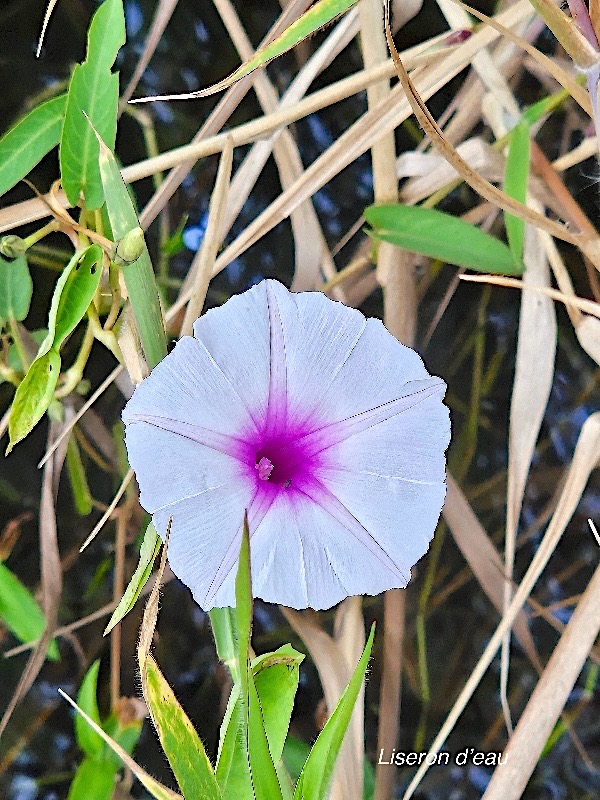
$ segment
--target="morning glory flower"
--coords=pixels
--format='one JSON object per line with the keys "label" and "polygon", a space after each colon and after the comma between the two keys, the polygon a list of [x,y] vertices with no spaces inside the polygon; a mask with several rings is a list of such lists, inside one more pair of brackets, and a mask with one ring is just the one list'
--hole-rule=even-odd
{"label": "morning glory flower", "polygon": [[173,570],[203,609],[234,605],[234,586],[244,515],[248,513],[254,595],[262,599],[296,608],[327,609],[347,596],[378,593],[408,584],[411,568],[426,551],[445,499],[445,450],[449,441],[449,414],[442,402],[446,384],[428,374],[418,355],[391,336],[381,323],[318,292],[291,293],[277,281],[266,280],[195,321],[192,337],[183,337],[172,351],[135,390],[123,413],[129,458],[140,485],[142,506],[151,514],[157,531],[163,536],[172,517],[168,556]]}

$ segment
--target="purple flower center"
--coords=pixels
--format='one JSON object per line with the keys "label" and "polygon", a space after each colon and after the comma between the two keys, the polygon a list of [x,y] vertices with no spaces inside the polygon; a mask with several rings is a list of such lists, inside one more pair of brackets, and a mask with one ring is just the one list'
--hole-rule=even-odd
{"label": "purple flower center", "polygon": [[280,430],[249,434],[236,454],[238,459],[246,464],[259,492],[287,491],[302,490],[318,481],[317,471],[323,460],[314,436],[309,436],[312,432],[312,425],[308,424],[297,425],[287,423],[279,426]]}

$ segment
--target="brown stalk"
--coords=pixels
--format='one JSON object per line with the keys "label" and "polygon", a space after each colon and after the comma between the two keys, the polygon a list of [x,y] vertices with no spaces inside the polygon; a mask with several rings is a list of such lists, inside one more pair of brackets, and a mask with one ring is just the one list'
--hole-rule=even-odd
{"label": "brown stalk", "polygon": [[[40,504],[40,545],[42,605],[46,622],[46,628],[34,648],[0,722],[0,737],[4,731],[17,705],[31,687],[45,662],[48,646],[54,635],[62,590],[62,572],[58,544],[55,509],[55,485],[60,474],[64,460],[65,448],[57,454],[45,465],[44,471]],[[48,441],[50,445],[58,433],[55,423],[51,423],[48,434]]]}

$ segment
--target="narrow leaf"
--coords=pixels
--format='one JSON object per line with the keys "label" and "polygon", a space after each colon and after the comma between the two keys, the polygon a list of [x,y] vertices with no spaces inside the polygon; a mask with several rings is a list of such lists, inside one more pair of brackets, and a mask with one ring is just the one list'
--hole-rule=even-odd
{"label": "narrow leaf", "polygon": [[248,751],[252,783],[255,800],[283,800],[282,792],[267,738],[263,714],[253,674],[249,665],[248,667]]}
{"label": "narrow leaf", "polygon": [[362,655],[347,687],[312,748],[298,781],[294,795],[294,800],[324,800],[326,793],[332,774],[335,763],[366,673],[374,638],[375,626],[373,625]]}
{"label": "narrow leaf", "polygon": [[[44,614],[31,592],[5,564],[0,561],[0,618],[8,629],[23,643],[35,642],[42,634],[46,625]],[[49,647],[47,655],[50,660],[58,660],[60,657],[57,644],[54,640]]]}
{"label": "narrow leaf", "polygon": [[[97,683],[100,661],[96,659],[87,671],[80,686],[77,699],[78,704],[86,714],[99,725],[101,724],[97,701]],[[75,717],[75,730],[77,742],[82,751],[91,758],[95,758],[101,754],[105,747],[103,739],[79,716]]]}
{"label": "narrow leaf", "polygon": [[155,559],[162,542],[151,522],[146,529],[140,550],[139,562],[123,596],[112,616],[103,634],[108,634],[125,616],[132,609],[140,595],[142,590],[151,574]]}
{"label": "narrow leaf", "polygon": [[79,447],[75,436],[71,435],[67,446],[66,461],[67,469],[76,511],[81,516],[86,516],[90,514],[93,508],[92,496],[90,491],[84,466],[82,461]]}
{"label": "narrow leaf", "polygon": [[162,747],[168,759],[179,786],[185,798],[201,798],[205,800],[221,800],[221,794],[212,767],[199,737],[152,656],[147,655],[142,676],[145,696],[149,705],[153,721],[156,727]]}
{"label": "narrow leaf", "polygon": [[6,259],[0,255],[0,322],[4,322],[12,318],[17,321],[23,321],[28,313],[32,295],[33,287],[28,265],[25,256],[21,256],[12,260]]}
{"label": "narrow leaf", "polygon": [[158,99],[180,99],[206,96],[222,91],[252,72],[288,51],[347,11],[359,1],[357,0],[320,0],[293,23],[278,37],[262,49],[225,79],[205,89],[180,95],[170,95],[138,99],[132,102],[145,102]]}
{"label": "narrow leaf", "polygon": [[11,407],[9,421],[9,432],[10,442],[7,450],[7,454],[13,449],[14,445],[26,437],[40,420],[47,410],[53,398],[61,367],[61,357],[55,350],[51,350],[44,355],[36,359],[30,367],[25,377],[18,387]]}
{"label": "narrow leaf", "polygon": [[115,791],[116,771],[113,765],[105,761],[96,761],[86,757],[80,765],[70,786],[67,800],[111,800]]}
{"label": "narrow leaf", "polygon": [[117,120],[119,87],[118,74],[111,71],[119,50],[125,42],[125,24],[122,0],[105,0],[95,14],[89,28],[86,60],[75,67],[69,86],[67,101],[60,145],[60,162],[63,187],[71,205],[78,205],[81,193],[88,209],[97,209],[103,204],[104,198],[98,164],[98,142],[84,115],[84,111],[100,136],[113,148],[115,143]]}
{"label": "narrow leaf", "polygon": [[116,742],[70,698],[59,688],[59,693],[86,721],[104,740],[121,759],[153,797],[157,800],[183,800],[182,796],[164,786],[154,779],[139,766],[120,745]]}
{"label": "narrow leaf", "polygon": [[59,144],[67,99],[67,95],[63,94],[37,106],[5,133],[0,140],[0,196],[8,191],[32,170],[52,148]]}
{"label": "narrow leaf", "polygon": [[510,249],[496,238],[449,214],[433,209],[395,204],[368,207],[364,213],[366,220],[373,227],[367,233],[377,239],[392,243],[409,251],[417,253],[468,269],[486,273],[520,275],[523,269],[515,264]]}
{"label": "narrow leaf", "polygon": [[[252,624],[252,611],[253,605],[252,600],[249,532],[247,514],[244,518],[238,569],[235,584],[235,596],[236,600],[235,617],[237,640],[237,657],[242,684],[247,680],[247,671],[249,664],[249,655]],[[244,696],[244,686],[242,685],[242,693]]]}
{"label": "narrow leaf", "polygon": [[[266,654],[253,659],[251,667],[263,715],[264,724],[270,751],[276,767],[282,756],[299,680],[299,665],[305,657],[288,645],[284,645],[273,653]],[[236,686],[232,692],[222,725],[216,776],[225,797],[251,797],[252,790],[247,753],[238,733],[239,729],[240,709],[239,691]]]}
{"label": "narrow leaf", "polygon": [[[508,148],[505,172],[504,189],[507,194],[522,203],[526,203],[530,163],[530,128],[525,119],[521,119],[512,130]],[[525,221],[521,218],[505,212],[505,224],[509,246],[515,261],[515,265],[523,270],[522,264],[525,235]]]}
{"label": "narrow leaf", "polygon": [[138,647],[138,663],[141,675],[143,693],[162,746],[185,798],[204,798],[208,800],[220,800],[221,794],[212,767],[199,737],[153,658],[149,652],[158,614],[158,601],[161,581],[165,566],[170,526],[169,525],[157,578],[145,608]]}
{"label": "narrow leaf", "polygon": [[[141,254],[133,262],[124,264],[122,270],[123,276],[148,365],[151,369],[158,364],[167,353],[166,336],[161,305],[151,261],[147,248],[144,242]],[[139,227],[136,211],[113,154],[100,137],[99,142],[99,167],[114,241],[118,243],[132,231]]]}

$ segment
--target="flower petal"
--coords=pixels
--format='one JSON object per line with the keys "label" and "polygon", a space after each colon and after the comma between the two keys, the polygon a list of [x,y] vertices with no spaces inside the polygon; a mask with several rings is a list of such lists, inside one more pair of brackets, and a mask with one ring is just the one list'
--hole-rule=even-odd
{"label": "flower petal", "polygon": [[[245,510],[250,507],[255,489],[237,460],[191,440],[142,422],[127,425],[126,440],[130,462],[135,471],[140,485],[142,506],[152,515],[157,532],[164,537],[170,516],[172,521],[169,545],[169,561],[174,572],[191,590],[197,602],[205,609],[213,606],[206,604],[207,596],[222,563],[236,540],[237,555]],[[233,594],[228,605],[234,605]],[[150,463],[153,469],[143,468]]]}
{"label": "flower petal", "polygon": [[314,497],[293,493],[280,492],[262,522],[252,534],[251,546],[253,593],[257,597],[298,609],[307,608],[322,609],[329,608],[348,596],[364,594],[376,595],[389,588],[405,586],[410,574],[410,567],[402,574],[358,522],[343,510],[329,507],[324,495],[317,502]]}
{"label": "flower petal", "polygon": [[265,417],[269,394],[270,372],[270,323],[267,307],[267,295],[266,282],[262,282],[242,294],[233,297],[220,307],[208,311],[193,324],[194,337],[205,347],[229,384],[242,399],[258,428]]}
{"label": "flower petal", "polygon": [[155,425],[160,425],[160,418],[188,423],[201,423],[202,428],[218,434],[242,437],[255,430],[252,419],[243,400],[236,387],[229,381],[203,344],[191,337],[184,337],[177,344],[171,354],[156,366],[151,373],[137,388],[123,411],[123,419],[126,424],[145,419],[153,419]]}
{"label": "flower petal", "polygon": [[445,496],[445,465],[444,452],[449,442],[450,428],[447,408],[442,404],[439,395],[430,395],[424,401],[373,427],[367,428],[339,442],[328,450],[326,459],[319,471],[319,479],[362,525],[392,558],[400,571],[407,572],[426,551],[438,520]]}

